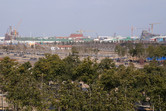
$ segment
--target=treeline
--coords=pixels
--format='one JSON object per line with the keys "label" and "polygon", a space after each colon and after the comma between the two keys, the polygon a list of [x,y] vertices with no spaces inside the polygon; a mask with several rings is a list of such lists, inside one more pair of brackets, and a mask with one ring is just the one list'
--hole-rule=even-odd
{"label": "treeline", "polygon": [[[159,66],[157,62],[153,61],[142,69],[136,69],[132,63],[127,67],[120,65],[118,68],[111,59],[107,58],[104,59],[99,63],[89,58],[85,58],[82,62],[75,54],[70,55],[64,59],[60,59],[60,56],[54,55],[46,54],[44,58],[40,58],[33,66],[28,62],[20,64],[14,61],[7,57],[0,61],[0,84],[3,94],[6,94],[7,100],[11,105],[11,108],[16,111],[33,111],[31,110],[44,111],[50,110],[59,111],[122,111],[127,110],[134,111],[136,107],[136,103],[140,104],[143,102],[148,102],[157,110],[166,110],[166,65]],[[80,81],[84,82],[86,88],[80,85]]]}
{"label": "treeline", "polygon": [[129,56],[141,58],[145,58],[144,59],[148,57],[166,57],[166,46],[162,45],[154,44],[155,45],[151,44],[150,45],[146,44],[140,43],[132,44],[134,43],[130,43],[126,44],[120,44],[116,45],[115,50],[116,53],[120,56]]}

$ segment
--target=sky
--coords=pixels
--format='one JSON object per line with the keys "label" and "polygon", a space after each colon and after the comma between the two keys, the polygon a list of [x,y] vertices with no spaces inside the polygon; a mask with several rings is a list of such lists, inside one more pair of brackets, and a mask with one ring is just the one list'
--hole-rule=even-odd
{"label": "sky", "polygon": [[134,30],[134,35],[140,36],[141,32],[141,28],[146,29],[150,28],[149,24],[154,23],[161,23],[154,25],[154,33],[166,35],[166,13],[165,15],[166,7],[166,0],[0,0],[0,36],[4,36],[7,31],[8,27],[11,26],[16,27],[21,36],[67,36],[71,34],[71,33],[75,33],[79,30],[85,30],[84,34],[94,36],[100,35],[107,36],[107,35],[111,36],[115,33],[118,35],[127,36],[131,36],[131,26],[138,28]]}

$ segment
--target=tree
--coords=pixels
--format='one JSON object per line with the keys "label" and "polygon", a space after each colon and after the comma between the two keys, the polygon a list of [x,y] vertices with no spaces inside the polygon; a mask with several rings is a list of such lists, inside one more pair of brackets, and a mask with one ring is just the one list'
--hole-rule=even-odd
{"label": "tree", "polygon": [[148,47],[146,50],[147,54],[147,57],[154,57],[155,47],[151,45],[149,46]]}
{"label": "tree", "polygon": [[106,58],[104,60],[103,58],[99,64],[98,70],[100,70],[104,71],[104,69],[108,69],[106,70],[113,68],[115,68],[115,64],[112,59]]}
{"label": "tree", "polygon": [[79,52],[77,48],[76,47],[72,47],[71,52],[73,56],[79,55],[78,54]]}
{"label": "tree", "polygon": [[111,69],[107,70],[104,74],[101,75],[100,79],[101,85],[102,83],[105,90],[110,90],[114,88],[119,86],[120,84],[119,78],[117,74],[113,69]]}
{"label": "tree", "polygon": [[66,67],[64,67],[66,71],[66,75],[64,76],[67,76],[63,78],[66,78],[66,80],[71,79],[73,79],[74,72],[77,67],[81,62],[79,58],[77,57],[79,56],[68,55],[70,56],[68,56],[64,59],[63,59],[65,66]]}
{"label": "tree", "polygon": [[36,109],[40,108],[44,109],[44,103],[42,97],[44,97],[44,96],[41,92],[38,86],[39,86],[39,84],[34,78],[34,77],[29,69],[31,66],[29,62],[25,63],[21,65],[7,57],[6,57],[0,62],[1,76],[0,75],[2,81],[3,80],[1,83],[1,90],[5,93],[7,93],[7,99],[13,106],[13,110],[27,110],[25,109],[31,110],[35,108]]}
{"label": "tree", "polygon": [[96,72],[97,72],[96,68],[97,68],[95,64],[92,64],[94,63],[90,60],[89,56],[87,59],[86,57],[83,61],[76,69],[73,76],[73,80],[78,80],[76,79],[81,80],[85,82],[92,82],[93,80],[93,78],[95,78],[97,74]]}
{"label": "tree", "polygon": [[115,50],[116,53],[120,56],[125,56],[127,52],[127,48],[125,47],[120,46],[122,45],[116,45]]}
{"label": "tree", "polygon": [[48,81],[56,81],[57,79],[58,78],[63,80],[63,78],[66,73],[64,61],[61,60],[58,55],[52,55],[48,54],[44,57],[46,58],[40,58],[38,62],[36,62],[33,69],[33,73],[36,79],[40,81],[43,80],[44,80],[44,82],[48,83]]}

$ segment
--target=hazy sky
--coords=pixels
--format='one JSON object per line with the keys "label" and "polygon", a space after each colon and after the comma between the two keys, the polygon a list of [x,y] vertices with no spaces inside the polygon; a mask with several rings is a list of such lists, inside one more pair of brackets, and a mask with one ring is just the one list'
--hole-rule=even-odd
{"label": "hazy sky", "polygon": [[[4,36],[7,30],[10,25],[17,26],[20,20],[22,21],[20,25],[17,29],[20,33],[20,35],[25,36],[30,36],[30,32],[32,36],[67,36],[71,33],[75,33],[77,30],[81,29],[89,31],[89,30],[94,32],[87,32],[84,34],[93,36],[100,35],[112,35],[116,32],[118,35],[129,36],[131,35],[131,27],[132,25],[138,28],[149,28],[151,23],[162,23],[154,26],[154,33],[166,34],[166,0],[0,0],[0,36]],[[140,35],[141,31],[140,29],[134,31],[135,35]]]}

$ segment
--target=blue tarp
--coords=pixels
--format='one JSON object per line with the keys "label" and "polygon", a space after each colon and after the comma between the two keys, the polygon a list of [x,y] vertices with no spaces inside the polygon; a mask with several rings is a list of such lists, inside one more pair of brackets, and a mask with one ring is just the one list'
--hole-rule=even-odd
{"label": "blue tarp", "polygon": [[163,40],[163,38],[157,38],[158,43],[159,42],[162,42]]}
{"label": "blue tarp", "polygon": [[148,57],[147,59],[148,61],[152,61],[154,59],[158,61],[161,61],[166,60],[166,57],[150,57],[152,58]]}

